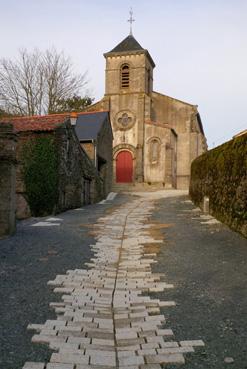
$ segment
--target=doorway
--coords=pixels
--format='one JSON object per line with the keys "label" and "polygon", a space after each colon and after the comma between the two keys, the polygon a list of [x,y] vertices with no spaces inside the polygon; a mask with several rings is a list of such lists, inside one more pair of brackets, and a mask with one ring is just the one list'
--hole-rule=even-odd
{"label": "doorway", "polygon": [[131,183],[133,180],[133,159],[131,153],[128,151],[120,151],[116,158],[116,182],[119,183]]}

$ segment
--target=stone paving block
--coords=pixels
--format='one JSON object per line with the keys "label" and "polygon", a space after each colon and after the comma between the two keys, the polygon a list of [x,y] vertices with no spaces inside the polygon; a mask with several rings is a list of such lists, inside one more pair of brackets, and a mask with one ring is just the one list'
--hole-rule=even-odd
{"label": "stone paving block", "polygon": [[187,346],[183,347],[178,347],[164,348],[157,349],[158,354],[167,354],[184,353],[190,353],[194,352],[194,351],[193,347]]}
{"label": "stone paving block", "polygon": [[145,343],[145,342],[144,338],[137,338],[135,339],[121,339],[117,340],[117,345],[120,346],[139,345],[143,343]]}
{"label": "stone paving block", "polygon": [[185,360],[182,354],[160,354],[156,355],[147,355],[145,358],[147,364],[151,363],[151,364],[155,363],[160,364],[184,364],[185,362]]}
{"label": "stone paving block", "polygon": [[47,336],[39,334],[38,335],[34,335],[31,340],[34,343],[41,343],[41,344],[45,343],[49,343],[54,337],[55,336]]}
{"label": "stone paving block", "polygon": [[160,343],[161,349],[162,347],[166,348],[175,347],[179,347],[178,343],[174,341],[168,341],[170,342],[166,341],[167,342],[163,341],[165,342]]}
{"label": "stone paving block", "polygon": [[144,364],[144,358],[141,356],[126,356],[122,357],[119,357],[119,366],[123,366],[138,365]]}
{"label": "stone paving block", "polygon": [[112,367],[111,366],[101,365],[103,366],[99,365],[91,365],[81,364],[77,364],[74,369],[112,369]]}
{"label": "stone paving block", "polygon": [[68,341],[66,342],[73,344],[82,344],[87,343],[88,345],[91,341],[91,339],[87,337],[75,337],[71,336],[73,337],[68,337]]}
{"label": "stone paving block", "polygon": [[94,338],[109,340],[113,340],[114,338],[114,334],[112,333],[105,332],[101,332],[96,330],[90,331],[91,330],[87,330],[87,337]]}
{"label": "stone paving block", "polygon": [[158,336],[172,336],[174,335],[172,330],[170,329],[158,329],[156,332]]}
{"label": "stone paving block", "polygon": [[46,369],[74,369],[74,364],[70,364],[54,363],[49,363],[46,365]]}
{"label": "stone paving block", "polygon": [[28,324],[27,329],[28,330],[34,330],[38,332],[40,332],[44,327],[44,325],[42,324]]}
{"label": "stone paving block", "polygon": [[153,349],[149,348],[151,349],[142,349],[137,351],[138,355],[144,356],[145,355],[156,355],[157,353],[157,351],[156,350],[152,348]]}
{"label": "stone paving block", "polygon": [[160,342],[151,342],[147,343],[141,344],[141,349],[145,350],[146,349],[153,349],[160,348]]}
{"label": "stone paving block", "polygon": [[22,369],[43,369],[45,368],[45,364],[44,363],[32,362],[26,362],[23,367]]}
{"label": "stone paving block", "polygon": [[92,338],[92,344],[99,345],[110,346],[114,346],[114,340],[102,339]]}
{"label": "stone paving block", "polygon": [[160,369],[162,368],[160,364],[144,364],[139,367],[141,369]]}
{"label": "stone paving block", "polygon": [[132,350],[135,351],[139,349],[140,349],[140,345],[127,345],[123,346],[117,346],[117,350],[118,352],[123,351],[129,350],[132,351]]}
{"label": "stone paving block", "polygon": [[130,332],[124,331],[126,332],[120,332],[116,333],[116,337],[117,341],[120,340],[133,339],[137,338],[137,333],[134,331],[128,331]]}
{"label": "stone paving block", "polygon": [[181,341],[179,342],[181,346],[205,346],[204,342],[201,340],[188,340],[186,341]]}
{"label": "stone paving block", "polygon": [[124,351],[118,351],[117,354],[118,358],[123,357],[136,356],[136,354],[134,350],[128,350]]}
{"label": "stone paving block", "polygon": [[90,364],[95,365],[104,365],[112,367],[116,367],[116,358],[114,354],[114,356],[104,355],[100,352],[101,353],[95,353],[91,356],[90,357]]}
{"label": "stone paving block", "polygon": [[89,362],[89,356],[88,356],[81,354],[73,354],[69,353],[63,354],[57,353],[53,353],[51,356],[50,362],[55,363],[74,364],[88,364]]}
{"label": "stone paving block", "polygon": [[159,304],[160,307],[165,307],[176,306],[176,303],[173,301],[160,301]]}
{"label": "stone paving block", "polygon": [[58,330],[52,329],[42,329],[40,333],[40,335],[45,336],[56,336],[58,332]]}

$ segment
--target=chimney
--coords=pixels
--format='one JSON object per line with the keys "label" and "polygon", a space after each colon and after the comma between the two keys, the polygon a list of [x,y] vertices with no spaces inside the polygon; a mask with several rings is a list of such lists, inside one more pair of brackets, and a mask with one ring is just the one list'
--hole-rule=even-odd
{"label": "chimney", "polygon": [[71,112],[70,115],[70,121],[72,126],[75,126],[76,125],[77,117],[77,113],[75,112]]}

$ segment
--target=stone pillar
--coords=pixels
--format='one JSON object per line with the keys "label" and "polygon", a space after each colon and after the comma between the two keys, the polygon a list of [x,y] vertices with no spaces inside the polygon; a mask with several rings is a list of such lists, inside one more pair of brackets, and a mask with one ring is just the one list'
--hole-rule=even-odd
{"label": "stone pillar", "polygon": [[145,97],[144,95],[140,95],[138,99],[138,116],[137,114],[138,120],[138,142],[136,150],[136,162],[135,177],[135,181],[140,183],[144,182],[144,151],[143,153],[144,147],[144,139],[145,141],[144,134],[144,124],[145,104]]}
{"label": "stone pillar", "polygon": [[165,188],[172,188],[172,155],[172,148],[170,143],[166,143],[166,147],[165,162]]}
{"label": "stone pillar", "polygon": [[10,124],[4,123],[0,125],[0,237],[14,233],[15,229],[16,192],[16,144],[17,139],[16,135],[13,130],[13,126]]}

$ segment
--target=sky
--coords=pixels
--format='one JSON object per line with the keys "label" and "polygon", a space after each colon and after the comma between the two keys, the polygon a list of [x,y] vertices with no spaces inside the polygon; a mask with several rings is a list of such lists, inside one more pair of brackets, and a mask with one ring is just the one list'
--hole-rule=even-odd
{"label": "sky", "polygon": [[109,51],[129,34],[129,9],[133,8],[134,15],[133,34],[142,47],[148,50],[156,64],[154,72],[154,90],[175,98],[197,105],[200,113],[209,148],[216,146],[232,138],[233,135],[247,128],[247,114],[245,109],[247,104],[247,0],[127,0],[123,1],[111,0],[0,0],[0,58],[4,57],[13,59],[17,57],[19,49],[25,48],[30,51],[36,48],[43,50],[53,47],[71,57],[76,72],[83,73],[87,70],[88,90],[97,102],[104,94],[105,70],[105,60],[102,54]]}

